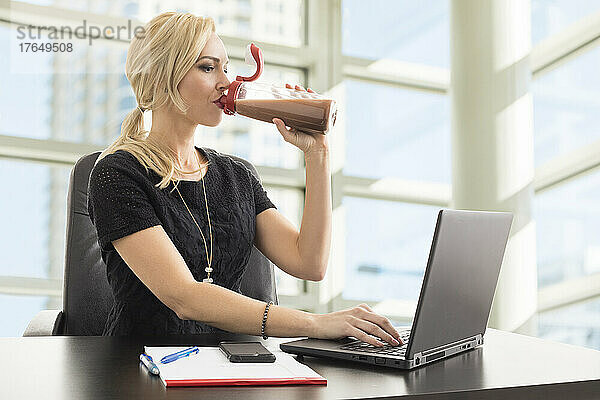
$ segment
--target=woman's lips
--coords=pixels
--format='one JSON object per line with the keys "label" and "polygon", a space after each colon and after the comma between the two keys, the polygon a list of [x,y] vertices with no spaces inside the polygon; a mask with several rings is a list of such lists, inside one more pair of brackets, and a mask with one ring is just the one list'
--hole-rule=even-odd
{"label": "woman's lips", "polygon": [[226,96],[224,95],[223,94],[220,98],[213,102],[216,105],[221,109],[223,109],[225,108]]}

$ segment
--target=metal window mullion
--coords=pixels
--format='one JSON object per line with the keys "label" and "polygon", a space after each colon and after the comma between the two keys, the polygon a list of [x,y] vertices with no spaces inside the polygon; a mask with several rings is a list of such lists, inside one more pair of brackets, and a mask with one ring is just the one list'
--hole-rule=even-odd
{"label": "metal window mullion", "polygon": [[[0,158],[15,159],[65,167],[72,167],[83,155],[104,150],[104,148],[98,146],[85,143],[77,143],[52,140],[47,140],[27,138],[4,135],[0,135]],[[256,167],[265,185],[286,188],[305,188],[303,168],[290,169],[284,168],[258,165]]]}
{"label": "metal window mullion", "polygon": [[40,278],[13,276],[0,276],[0,293],[4,294],[33,296],[46,296],[61,297],[63,290],[63,279]]}
{"label": "metal window mullion", "polygon": [[[313,55],[313,63],[309,66],[307,85],[319,93],[329,91],[341,81],[341,0],[305,0],[307,9],[307,47]],[[327,276],[323,282],[313,282],[305,281],[303,284],[311,301],[311,311],[326,312],[331,307],[324,298],[328,288]],[[341,203],[341,190],[337,190],[335,182],[336,175],[332,162],[332,195],[334,214],[337,203]],[[332,261],[331,256],[327,275],[331,275],[337,266]],[[343,251],[343,249],[336,249],[336,251]]]}
{"label": "metal window mullion", "polygon": [[[307,70],[307,86],[318,92],[322,92],[328,89],[326,76],[327,74],[327,57],[326,50],[330,44],[326,34],[327,28],[327,15],[330,1],[306,0],[306,45],[310,50],[313,55],[313,61]],[[319,307],[319,283],[307,281],[306,280],[300,283],[302,291],[307,302],[306,306],[309,311],[317,311]],[[306,195],[306,187],[304,187],[304,195]],[[304,209],[304,201],[301,208]]]}
{"label": "metal window mullion", "polygon": [[[72,22],[81,25],[85,19],[87,27],[91,24],[118,26],[127,26],[128,19],[123,17],[104,15],[53,6],[45,6],[16,1],[9,1],[2,4],[7,4],[7,6],[0,6],[0,16],[3,20],[25,25],[44,26],[52,25],[55,26],[70,26]],[[141,21],[131,19],[132,27],[143,24]]]}
{"label": "metal window mullion", "polygon": [[597,12],[575,22],[560,32],[542,41],[533,48],[530,56],[531,60],[532,77],[535,79],[580,55],[596,47],[600,42],[600,12]]}
{"label": "metal window mullion", "polygon": [[[281,66],[291,68],[295,68],[306,69],[315,63],[315,56],[311,49],[307,46],[295,47],[288,46],[266,42],[253,40],[251,41],[261,48],[265,61],[267,65]],[[231,58],[244,60],[247,47],[249,43],[248,39],[238,38],[219,34]]]}
{"label": "metal window mullion", "polygon": [[104,150],[96,145],[80,143],[67,142],[49,139],[38,139],[5,135],[0,135],[0,157],[24,160],[64,166],[73,165],[83,154],[87,154],[98,151]]}
{"label": "metal window mullion", "polygon": [[538,289],[538,312],[543,312],[588,300],[595,297],[600,296],[600,273],[588,275],[575,278],[549,286]]}
{"label": "metal window mullion", "polygon": [[534,189],[537,194],[577,178],[600,167],[600,140],[596,140],[595,142],[581,147],[566,154],[556,157],[535,169]]}
{"label": "metal window mullion", "polygon": [[343,71],[344,77],[374,83],[389,85],[402,88],[444,94],[449,90],[450,82],[450,72],[448,69],[419,64],[409,63],[390,59],[372,60],[348,56],[343,56]]}
{"label": "metal window mullion", "polygon": [[402,202],[447,207],[450,205],[451,197],[451,185],[442,183],[414,181],[409,181],[396,178],[381,178],[381,179],[350,176],[343,176],[343,195],[348,196]]}

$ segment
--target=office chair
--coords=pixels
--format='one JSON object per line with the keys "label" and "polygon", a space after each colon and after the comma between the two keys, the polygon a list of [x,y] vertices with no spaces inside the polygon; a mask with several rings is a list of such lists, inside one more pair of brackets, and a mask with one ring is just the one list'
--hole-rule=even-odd
{"label": "office chair", "polygon": [[[67,200],[66,239],[63,290],[63,310],[42,310],[30,322],[22,336],[73,335],[82,336],[102,335],[105,323],[114,301],[113,294],[106,275],[106,267],[102,259],[96,231],[89,217],[87,209],[87,194],[89,175],[101,151],[80,157],[71,171]],[[242,294],[261,301],[278,303],[273,264],[254,246],[247,267],[242,279],[241,288]],[[257,170],[250,162],[235,156],[230,157],[241,162],[260,180]]]}

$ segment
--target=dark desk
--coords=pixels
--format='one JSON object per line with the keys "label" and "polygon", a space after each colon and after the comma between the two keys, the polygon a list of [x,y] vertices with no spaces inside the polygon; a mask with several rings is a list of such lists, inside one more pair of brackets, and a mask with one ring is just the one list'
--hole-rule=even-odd
{"label": "dark desk", "polygon": [[[303,386],[180,388],[165,388],[159,378],[148,374],[137,359],[144,345],[215,345],[221,340],[263,340],[241,335],[165,338],[53,337],[0,338],[0,399],[130,399],[193,399],[300,399],[387,398],[436,399],[600,399],[600,352],[593,350],[546,341],[530,337],[488,329],[483,347],[409,372],[353,363],[307,357],[302,361],[328,379],[328,386]],[[269,347],[277,347],[283,339],[273,338],[264,343]]]}

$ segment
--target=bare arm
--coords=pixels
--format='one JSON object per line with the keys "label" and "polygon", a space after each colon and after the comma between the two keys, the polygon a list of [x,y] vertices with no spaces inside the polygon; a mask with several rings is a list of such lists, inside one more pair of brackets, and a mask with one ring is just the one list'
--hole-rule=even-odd
{"label": "bare arm", "polygon": [[[260,334],[265,303],[255,300],[219,286],[196,281],[179,252],[165,232],[163,227],[159,225],[135,233],[114,241],[113,245],[127,264],[141,281],[151,290],[153,294],[182,319],[191,319],[201,321],[224,330],[255,335]],[[269,333],[274,336],[291,337],[314,335],[314,314],[272,305],[269,312]]]}
{"label": "bare arm", "polygon": [[320,272],[320,267],[310,265],[301,259],[298,247],[298,241],[299,233],[297,228],[282,214],[276,208],[270,208],[263,211],[256,216],[256,230],[254,244],[263,254],[279,268],[289,274],[299,279],[316,281],[321,280]]}
{"label": "bare arm", "polygon": [[331,194],[331,184],[328,148],[305,153],[306,169],[306,186],[305,205],[298,240],[298,249],[303,260],[308,260],[308,265],[316,265],[318,269],[317,274],[322,280],[325,275],[328,263],[330,250],[332,209]]}
{"label": "bare arm", "polygon": [[[259,335],[265,303],[252,299],[216,285],[198,282],[194,278],[182,257],[162,227],[158,225],[137,232],[112,242],[116,250],[135,274],[154,295],[182,319],[197,320],[228,331],[255,335]],[[324,338],[336,338],[346,336],[353,336],[375,345],[380,343],[366,333],[377,336],[391,343],[399,336],[387,319],[374,313],[365,304],[348,310],[344,310],[329,314],[314,314],[278,306],[271,306],[265,331],[269,336],[286,337],[306,336]]]}
{"label": "bare arm", "polygon": [[257,215],[256,220],[256,226],[255,245],[261,252],[281,269],[289,274],[298,278],[316,281],[322,280],[326,272],[330,250],[331,232],[331,196],[329,162],[329,155],[327,150],[305,154],[306,166],[306,192],[305,203],[300,232],[296,229],[294,225],[275,209],[268,209]]}
{"label": "bare arm", "polygon": [[[265,308],[265,303],[242,295],[217,285],[198,282],[188,287],[189,292],[183,295],[188,299],[187,307],[182,319],[198,320],[224,330],[253,335],[260,335],[263,315]],[[269,309],[266,331],[269,336],[288,337],[316,336],[315,321],[316,315],[301,311],[273,305]],[[212,300],[206,305],[206,299]]]}

